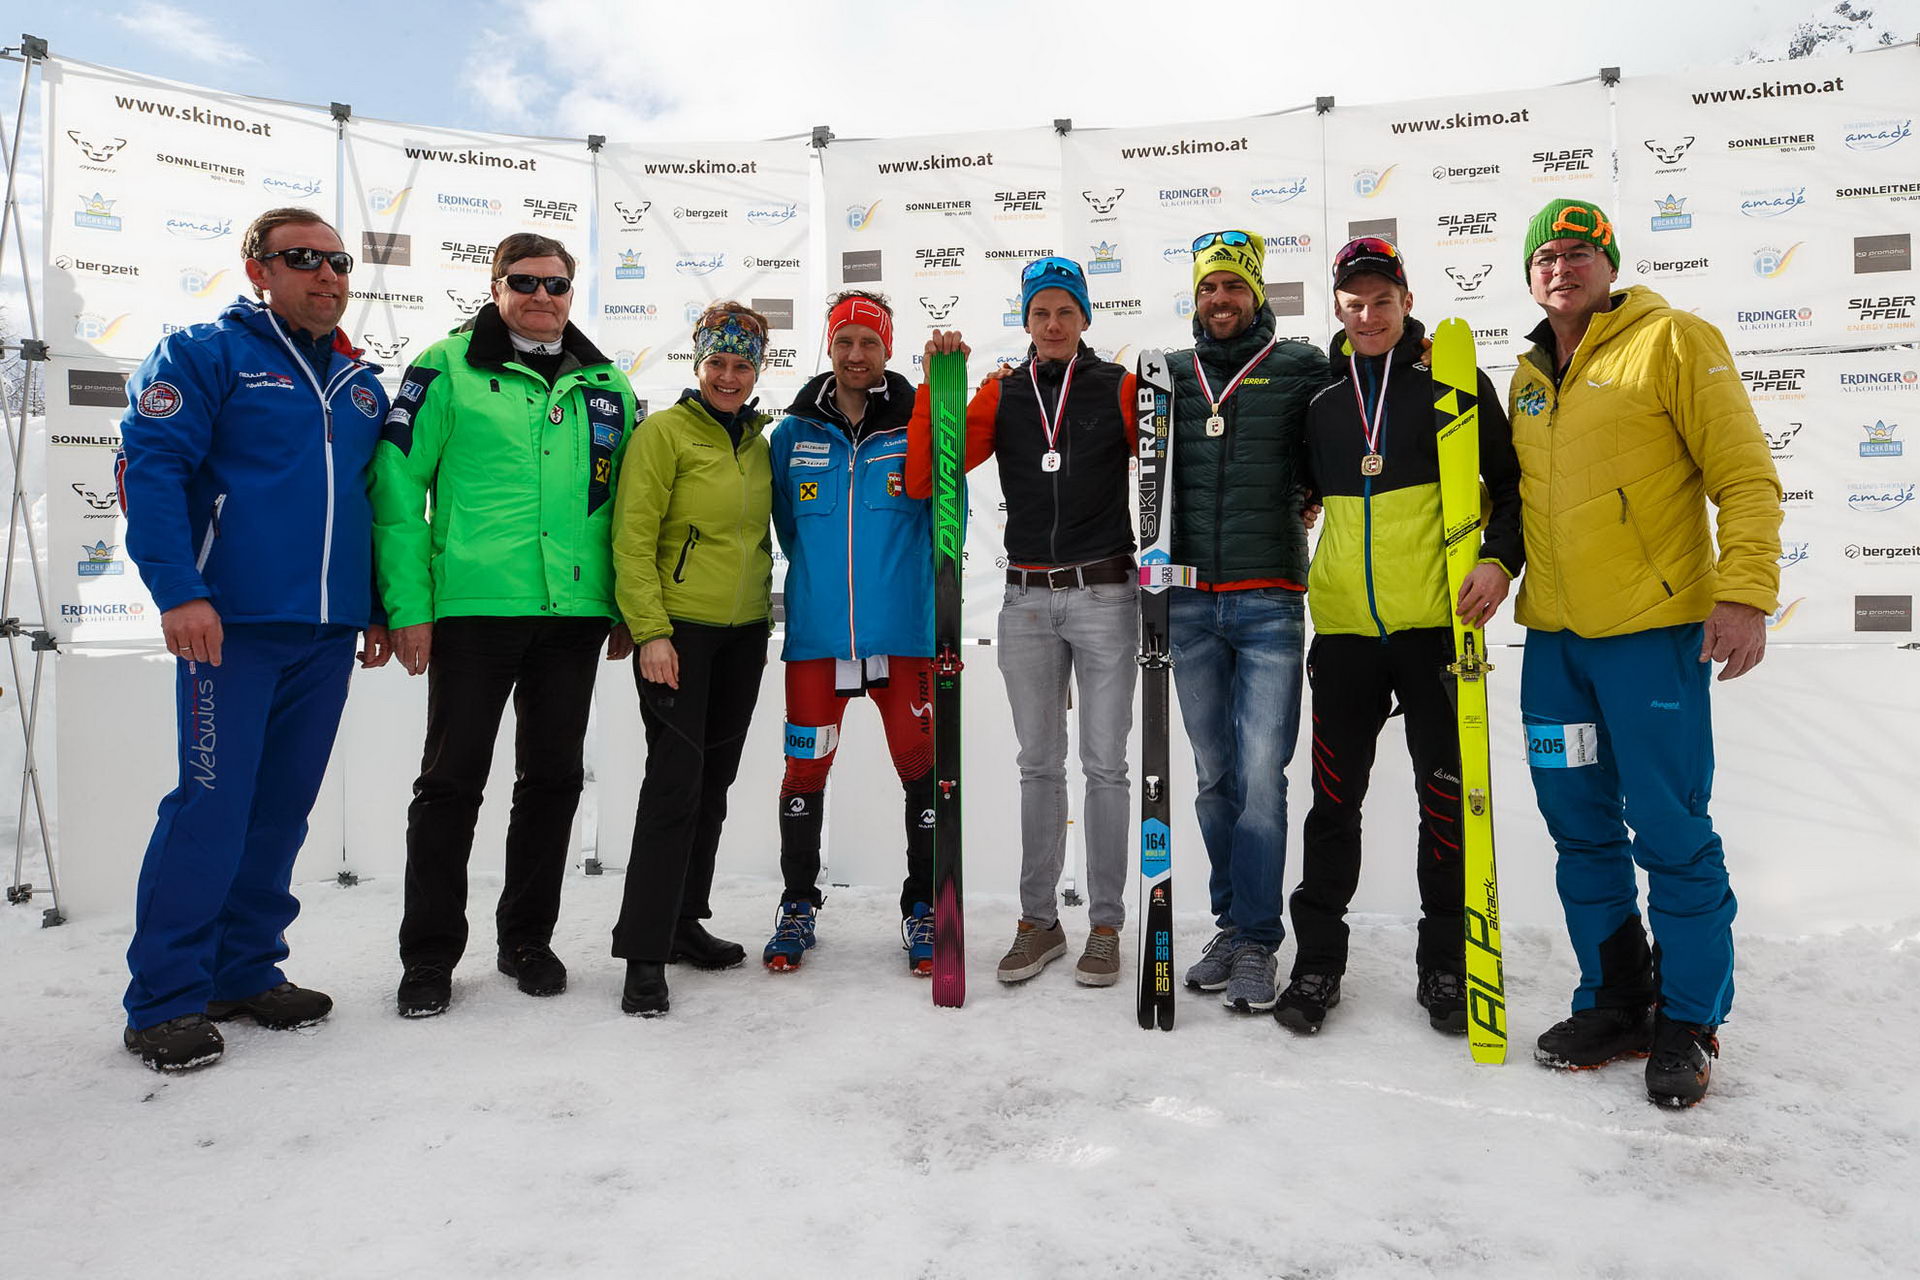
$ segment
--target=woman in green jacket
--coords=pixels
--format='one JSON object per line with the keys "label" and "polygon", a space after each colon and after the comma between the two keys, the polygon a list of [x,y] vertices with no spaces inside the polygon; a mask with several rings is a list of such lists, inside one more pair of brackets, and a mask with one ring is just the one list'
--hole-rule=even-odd
{"label": "woman in green jacket", "polygon": [[670,1007],[664,965],[684,959],[699,968],[725,969],[744,962],[744,948],[712,936],[704,927],[720,832],[766,661],[771,611],[771,468],[763,429],[772,419],[749,404],[764,354],[769,326],[764,316],[737,302],[710,306],[693,331],[698,388],[686,390],[672,407],[651,415],[636,429],[621,466],[612,526],[616,600],[633,636],[635,673],[648,749],[620,918],[613,932],[613,955],[628,961],[621,1008],[631,1015],[658,1016]]}

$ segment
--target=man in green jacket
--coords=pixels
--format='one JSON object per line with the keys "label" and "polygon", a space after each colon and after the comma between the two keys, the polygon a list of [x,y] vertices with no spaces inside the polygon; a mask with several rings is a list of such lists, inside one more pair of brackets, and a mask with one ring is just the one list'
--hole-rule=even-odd
{"label": "man in green jacket", "polygon": [[409,814],[398,1011],[402,1017],[436,1016],[451,1004],[451,974],[467,944],[466,869],[500,718],[510,693],[516,710],[516,779],[505,849],[505,884],[497,907],[498,967],[531,996],[554,995],[566,988],[566,970],[551,948],[571,827],[584,777],[583,746],[599,652],[620,661],[633,647],[615,604],[610,546],[615,479],[637,406],[627,378],[569,321],[575,260],[558,240],[517,232],[494,251],[490,304],[408,367],[378,447],[371,476],[377,577],[400,663],[429,680],[426,747]]}
{"label": "man in green jacket", "polygon": [[1298,731],[1307,569],[1304,493],[1304,424],[1308,399],[1327,381],[1328,359],[1307,344],[1278,340],[1263,284],[1264,241],[1252,232],[1229,230],[1204,234],[1192,244],[1195,346],[1168,356],[1175,392],[1173,560],[1196,570],[1196,586],[1174,589],[1170,612],[1176,689],[1197,769],[1196,811],[1211,866],[1210,897],[1219,932],[1186,976],[1188,986],[1222,993],[1223,1004],[1242,1013],[1274,1006],[1286,833],[1286,770]]}

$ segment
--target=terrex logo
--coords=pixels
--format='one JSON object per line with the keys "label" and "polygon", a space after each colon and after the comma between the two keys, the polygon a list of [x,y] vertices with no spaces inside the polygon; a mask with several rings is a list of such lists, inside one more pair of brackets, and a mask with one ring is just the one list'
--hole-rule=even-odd
{"label": "terrex logo", "polygon": [[103,164],[111,160],[128,143],[126,138],[90,138],[70,129],[66,135],[80,150],[86,159],[97,164]]}
{"label": "terrex logo", "polygon": [[1451,267],[1446,268],[1446,275],[1462,292],[1471,293],[1476,292],[1493,269],[1492,264],[1482,264],[1477,267],[1464,269]]}
{"label": "terrex logo", "polygon": [[1107,189],[1082,191],[1082,196],[1096,213],[1102,215],[1111,214],[1125,193],[1125,188],[1111,188]]}
{"label": "terrex logo", "polygon": [[917,300],[933,321],[944,322],[960,299],[956,295],[951,295],[944,298],[921,297]]}
{"label": "terrex logo", "polygon": [[623,224],[628,227],[641,225],[646,214],[652,205],[652,201],[614,201],[614,207]]}
{"label": "terrex logo", "polygon": [[1690,135],[1674,140],[1648,139],[1642,143],[1661,165],[1677,165],[1696,141],[1696,137]]}

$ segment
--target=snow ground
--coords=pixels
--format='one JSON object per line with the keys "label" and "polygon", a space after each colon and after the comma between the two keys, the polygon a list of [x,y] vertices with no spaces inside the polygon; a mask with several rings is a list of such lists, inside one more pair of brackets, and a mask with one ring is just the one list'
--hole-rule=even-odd
{"label": "snow ground", "polygon": [[[1434,1034],[1412,1000],[1411,922],[1358,916],[1345,1002],[1313,1040],[1184,993],[1175,1033],[1146,1033],[1133,1024],[1131,975],[1108,991],[1077,988],[1065,959],[1022,988],[1001,989],[990,974],[1016,913],[1013,898],[973,894],[969,1004],[937,1011],[898,953],[891,893],[837,890],[822,915],[821,944],[799,974],[673,972],[674,1013],[659,1021],[626,1018],[616,1008],[621,969],[604,951],[622,880],[571,878],[556,948],[573,969],[566,995],[532,1003],[491,969],[485,915],[498,882],[475,877],[475,938],[446,1017],[409,1023],[390,1013],[400,881],[307,886],[289,973],[336,996],[328,1024],[289,1034],[229,1023],[226,1061],[183,1078],[154,1076],[117,1046],[128,920],[84,920],[44,932],[33,909],[0,911],[0,1162],[7,1276],[166,1277],[232,1270],[263,1277],[1302,1277],[1912,1276],[1920,1247],[1911,1201],[1920,1180],[1920,1117],[1911,1062],[1920,1037],[1920,923],[1811,938],[1742,938],[1738,1008],[1707,1103],[1677,1115],[1647,1105],[1637,1063],[1567,1076],[1531,1064],[1529,1041],[1562,1010],[1572,959],[1557,929],[1507,933],[1515,1051],[1507,1067],[1474,1067],[1461,1041]],[[778,883],[732,876],[717,886],[715,928],[758,953]],[[1183,915],[1177,941],[1183,965],[1209,935],[1204,915]],[[1084,912],[1067,912],[1070,938],[1084,937]]]}

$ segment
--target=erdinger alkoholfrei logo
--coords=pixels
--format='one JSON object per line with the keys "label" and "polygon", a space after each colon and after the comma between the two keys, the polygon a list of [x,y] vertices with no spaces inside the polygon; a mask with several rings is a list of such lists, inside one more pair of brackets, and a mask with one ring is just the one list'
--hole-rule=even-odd
{"label": "erdinger alkoholfrei logo", "polygon": [[1678,165],[1696,140],[1695,136],[1688,135],[1677,139],[1646,139],[1642,143],[1660,165]]}
{"label": "erdinger alkoholfrei logo", "polygon": [[1859,443],[1859,457],[1896,457],[1903,456],[1904,441],[1894,438],[1899,425],[1877,420],[1874,424],[1862,426],[1867,438]]}
{"label": "erdinger alkoholfrei logo", "polygon": [[942,298],[919,297],[918,301],[931,319],[936,322],[945,322],[959,300],[958,294]]}
{"label": "erdinger alkoholfrei logo", "polygon": [[646,278],[646,268],[638,251],[632,250],[623,250],[618,252],[618,262],[614,270],[614,277],[618,280],[637,280]]}
{"label": "erdinger alkoholfrei logo", "polygon": [[376,360],[383,364],[394,364],[401,360],[403,351],[410,344],[410,338],[402,336],[395,337],[388,341],[383,341],[370,334],[363,334],[362,338],[365,348],[372,353]]}
{"label": "erdinger alkoholfrei logo", "polygon": [[84,135],[74,130],[67,130],[66,135],[92,165],[107,165],[118,152],[127,145],[127,139]]}
{"label": "erdinger alkoholfrei logo", "polygon": [[1656,212],[1651,221],[1651,230],[1656,231],[1680,230],[1690,228],[1693,216],[1685,212],[1686,198],[1670,194],[1655,200]]}
{"label": "erdinger alkoholfrei logo", "polygon": [[1482,264],[1471,268],[1447,267],[1445,273],[1458,289],[1465,293],[1476,293],[1493,269],[1493,264]]}
{"label": "erdinger alkoholfrei logo", "polygon": [[1125,188],[1104,188],[1098,189],[1082,190],[1081,195],[1091,208],[1094,214],[1103,216],[1112,215],[1113,211],[1125,194]]}
{"label": "erdinger alkoholfrei logo", "polygon": [[1354,171],[1352,178],[1352,188],[1355,194],[1363,198],[1371,199],[1380,195],[1387,185],[1397,165],[1390,165],[1383,169],[1364,168]]}
{"label": "erdinger alkoholfrei logo", "polygon": [[1120,247],[1118,243],[1110,243],[1104,240],[1090,247],[1090,258],[1086,266],[1087,274],[1113,274],[1123,271],[1123,260],[1118,256]]}

